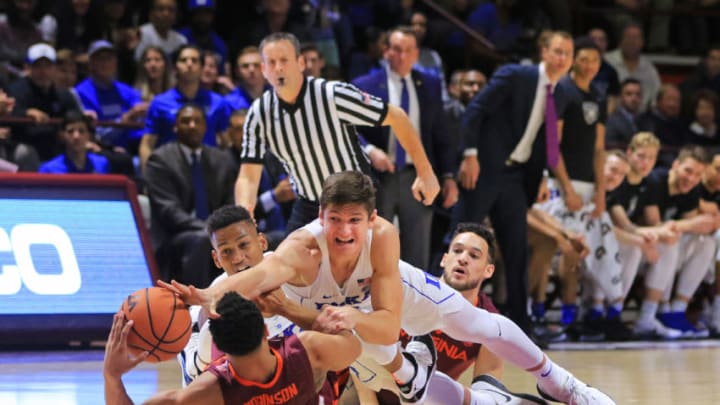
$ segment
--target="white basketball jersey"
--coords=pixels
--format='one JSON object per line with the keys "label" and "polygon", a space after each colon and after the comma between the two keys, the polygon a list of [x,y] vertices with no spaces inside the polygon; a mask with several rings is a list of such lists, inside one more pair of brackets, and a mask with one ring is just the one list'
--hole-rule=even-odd
{"label": "white basketball jersey", "polygon": [[310,309],[319,310],[325,305],[343,306],[348,305],[367,312],[372,310],[370,295],[370,284],[373,273],[370,256],[372,237],[372,230],[368,230],[366,240],[355,268],[350,276],[342,286],[338,285],[332,274],[326,238],[319,220],[316,220],[303,227],[315,237],[321,252],[322,256],[319,272],[315,280],[311,285],[302,287],[285,284],[282,287],[287,297]]}

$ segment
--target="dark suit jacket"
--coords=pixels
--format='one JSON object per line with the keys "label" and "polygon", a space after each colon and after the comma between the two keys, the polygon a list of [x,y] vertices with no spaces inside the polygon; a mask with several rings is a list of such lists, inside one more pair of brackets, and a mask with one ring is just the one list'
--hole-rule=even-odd
{"label": "dark suit jacket", "polygon": [[[512,64],[500,67],[493,75],[486,87],[473,98],[467,106],[460,128],[461,142],[465,142],[462,149],[474,147],[478,149],[478,157],[481,167],[480,176],[477,187],[482,190],[485,197],[492,200],[501,187],[499,175],[505,170],[505,163],[522,137],[531,114],[539,77],[538,65],[529,66]],[[534,202],[542,175],[542,171],[546,165],[545,140],[545,129],[542,123],[533,145],[531,155],[525,167],[525,187],[528,204]],[[556,105],[561,97],[560,90],[557,86],[554,92]]]}
{"label": "dark suit jacket", "polygon": [[[190,165],[177,142],[172,142],[162,146],[153,152],[147,163],[145,174],[152,210],[153,236],[158,248],[165,238],[184,231],[204,229],[205,222],[192,216],[195,200]],[[230,156],[219,148],[202,145],[201,163],[203,167],[209,209],[210,213],[220,207],[234,202],[233,189],[237,172]]]}
{"label": "dark suit jacket", "polygon": [[625,114],[619,110],[620,107],[608,117],[606,123],[606,144],[610,147],[617,147],[623,149],[625,148],[637,131],[637,126],[633,120]]}
{"label": "dark suit jacket", "polygon": [[[416,91],[420,109],[420,134],[425,153],[438,174],[453,173],[457,170],[458,163],[454,161],[455,153],[452,149],[450,139],[446,130],[440,83],[438,78],[413,69],[411,75]],[[352,83],[360,89],[381,99],[388,103],[387,73],[386,69],[377,69],[364,76],[356,78]],[[386,151],[389,141],[390,127],[361,127],[360,131],[366,141]]]}

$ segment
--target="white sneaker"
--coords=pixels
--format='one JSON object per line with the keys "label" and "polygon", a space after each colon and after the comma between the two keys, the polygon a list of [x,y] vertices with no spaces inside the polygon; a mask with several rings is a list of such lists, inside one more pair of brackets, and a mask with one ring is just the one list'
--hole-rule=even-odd
{"label": "white sneaker", "polygon": [[397,382],[401,401],[404,403],[422,403],[425,399],[427,395],[427,388],[430,378],[435,371],[437,363],[437,354],[431,334],[413,337],[404,349],[403,356],[415,365],[416,373],[408,382],[402,383]]}
{"label": "white sneaker", "polygon": [[633,331],[637,337],[642,338],[674,339],[677,339],[683,337],[683,332],[679,330],[666,327],[658,319],[654,318],[649,322],[641,320],[636,321]]}
{"label": "white sneaker", "polygon": [[565,394],[562,399],[556,399],[542,391],[538,385],[537,389],[540,395],[547,400],[564,403],[568,405],[617,405],[610,397],[599,390],[584,383],[573,376],[571,374],[562,388]]}
{"label": "white sneaker", "polygon": [[471,390],[479,393],[483,393],[492,396],[496,404],[519,405],[549,405],[546,401],[541,398],[528,394],[519,394],[510,392],[502,383],[490,375],[481,375],[474,378],[471,386]]}
{"label": "white sneaker", "polygon": [[188,342],[185,347],[177,356],[179,362],[181,367],[183,378],[182,383],[184,388],[188,385],[203,371],[199,369],[196,361],[199,342],[199,332],[192,332]]}

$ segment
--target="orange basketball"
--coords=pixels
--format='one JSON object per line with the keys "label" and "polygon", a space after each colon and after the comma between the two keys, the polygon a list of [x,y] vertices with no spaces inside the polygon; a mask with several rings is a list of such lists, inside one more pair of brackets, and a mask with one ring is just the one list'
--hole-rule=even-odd
{"label": "orange basketball", "polygon": [[166,289],[158,287],[152,287],[139,290],[129,295],[122,305],[122,310],[126,319],[135,321],[127,339],[128,347],[135,356],[147,350],[150,354],[146,360],[150,362],[158,362],[171,359],[184,349],[191,335],[191,319],[188,309],[182,300]]}

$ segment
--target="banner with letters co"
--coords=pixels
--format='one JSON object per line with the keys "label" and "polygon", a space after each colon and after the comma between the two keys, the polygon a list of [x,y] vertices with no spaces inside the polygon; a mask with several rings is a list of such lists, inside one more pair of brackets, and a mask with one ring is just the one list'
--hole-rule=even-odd
{"label": "banner with letters co", "polygon": [[0,315],[29,314],[98,314],[115,313],[128,292],[153,285],[138,230],[129,201],[113,200],[32,199],[0,199]]}

